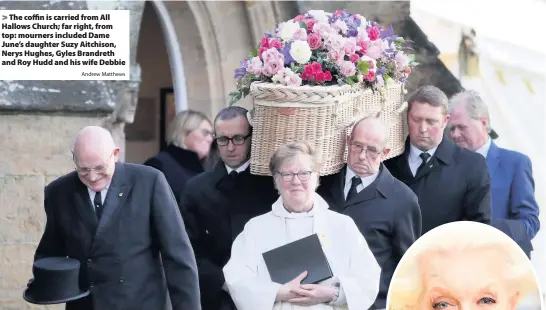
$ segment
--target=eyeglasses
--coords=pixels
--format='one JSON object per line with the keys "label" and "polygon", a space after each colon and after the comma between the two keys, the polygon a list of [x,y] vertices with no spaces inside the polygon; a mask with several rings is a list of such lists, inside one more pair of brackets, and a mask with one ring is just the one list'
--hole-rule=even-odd
{"label": "eyeglasses", "polygon": [[314,171],[301,171],[297,173],[277,172],[277,174],[279,174],[281,176],[282,180],[288,182],[293,180],[296,175],[297,175],[300,181],[305,181],[309,180],[310,177],[313,172]]}
{"label": "eyeglasses", "polygon": [[363,152],[364,150],[366,153],[366,157],[370,159],[376,159],[380,153],[381,154],[384,150],[378,151],[376,150],[378,149],[372,148],[368,148],[367,146],[363,146],[359,144],[350,144],[350,150],[354,153],[359,154]]}
{"label": "eyeglasses", "polygon": [[[100,165],[93,168],[83,167],[79,167],[75,162],[74,165],[75,163],[77,173],[81,175],[82,176],[86,176],[93,171],[94,171],[98,174],[105,174],[109,166],[109,163],[107,163],[104,165]],[[114,153],[113,151],[110,157],[109,156],[109,162]],[[73,155],[74,160],[75,160],[75,156]]]}
{"label": "eyeglasses", "polygon": [[245,143],[246,139],[250,137],[251,135],[252,134],[249,134],[245,135],[236,135],[230,138],[228,137],[220,137],[216,138],[216,143],[220,146],[224,146],[228,145],[230,141],[235,145],[241,145]]}

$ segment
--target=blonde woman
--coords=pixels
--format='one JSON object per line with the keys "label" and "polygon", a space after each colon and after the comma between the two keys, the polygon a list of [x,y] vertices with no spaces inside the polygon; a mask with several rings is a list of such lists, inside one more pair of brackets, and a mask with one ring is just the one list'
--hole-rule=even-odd
{"label": "blonde woman", "polygon": [[[270,169],[280,196],[269,213],[251,219],[246,225],[243,232],[235,239],[230,260],[223,269],[228,290],[238,310],[293,310],[297,309],[324,310],[340,309],[365,310],[372,305],[379,291],[380,268],[365,240],[350,217],[328,210],[328,204],[315,191],[318,185],[320,164],[312,147],[306,142],[293,142],[279,148],[271,158]],[[318,234],[325,254],[332,270],[333,277],[317,284],[300,284],[307,274],[304,270],[287,283],[276,283],[272,281],[261,253],[314,234]]]}
{"label": "blonde woman", "polygon": [[163,172],[178,201],[179,197],[187,181],[192,177],[203,172],[203,164],[209,152],[213,138],[211,121],[201,112],[190,110],[186,110],[177,114],[168,126],[166,141],[168,145],[166,149],[155,156],[147,160],[144,164],[155,168]]}
{"label": "blonde woman", "polygon": [[518,245],[502,232],[488,225],[474,222],[455,222],[440,226],[421,237],[406,253],[399,264],[390,287],[387,304],[389,310],[426,310],[442,309],[451,310],[496,309],[508,310],[523,309],[541,309],[540,304],[534,306],[521,308],[524,299],[538,293],[538,285],[530,262]]}

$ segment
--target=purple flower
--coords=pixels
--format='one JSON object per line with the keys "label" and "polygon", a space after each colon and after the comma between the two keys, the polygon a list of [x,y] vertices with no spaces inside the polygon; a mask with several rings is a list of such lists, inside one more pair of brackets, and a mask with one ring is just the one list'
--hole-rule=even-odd
{"label": "purple flower", "polygon": [[289,65],[294,62],[294,60],[290,54],[290,51],[292,42],[289,42],[285,44],[285,45],[281,50],[282,55],[283,53],[284,59],[284,63],[285,65]]}
{"label": "purple flower", "polygon": [[386,73],[386,68],[384,67],[382,67],[377,70],[376,75],[382,75]]}
{"label": "purple flower", "polygon": [[242,67],[235,70],[234,78],[236,79],[244,77],[246,74],[246,68]]}
{"label": "purple flower", "polygon": [[348,37],[356,37],[358,34],[358,30],[353,28],[349,28],[351,29],[348,29],[347,34]]}

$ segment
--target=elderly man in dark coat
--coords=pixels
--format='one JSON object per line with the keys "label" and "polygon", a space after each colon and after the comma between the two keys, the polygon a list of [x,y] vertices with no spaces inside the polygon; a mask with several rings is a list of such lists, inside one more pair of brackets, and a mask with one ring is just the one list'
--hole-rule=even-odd
{"label": "elderly man in dark coat", "polygon": [[214,171],[203,173],[195,177],[188,182],[180,200],[180,207],[196,256],[198,266],[202,306],[204,310],[234,310],[235,307],[225,285],[223,268],[230,258],[232,244],[235,239],[242,231],[247,221],[256,216],[269,212],[273,203],[278,199],[278,193],[275,189],[272,177],[266,176],[259,176],[250,174],[250,154],[251,128],[246,117],[247,109],[235,106],[221,110],[214,121],[215,139],[214,146],[219,152],[221,160],[216,166]]}
{"label": "elderly man in dark coat", "polygon": [[81,289],[89,289],[91,293],[88,297],[67,303],[66,310],[97,310],[110,309],[123,310],[146,309],[165,309],[166,290],[162,267],[164,267],[173,310],[200,309],[197,270],[193,251],[173,194],[163,174],[155,169],[140,165],[117,163],[119,152],[109,132],[102,128],[93,126],[82,129],[75,141],[73,151],[76,170],[54,181],[46,187],[44,204],[47,220],[45,231],[36,250],[35,259],[47,257],[71,257],[81,262],[80,285]]}
{"label": "elderly man in dark coat", "polygon": [[421,215],[417,197],[410,188],[392,176],[389,171],[382,163],[390,151],[387,144],[389,135],[388,129],[380,119],[374,118],[365,118],[356,123],[348,140],[348,155],[347,164],[342,171],[336,174],[323,177],[318,192],[328,203],[331,209],[351,217],[365,238],[381,269],[381,277],[379,285],[379,293],[371,309],[385,309],[388,289],[395,270],[401,258],[413,243],[421,234]]}

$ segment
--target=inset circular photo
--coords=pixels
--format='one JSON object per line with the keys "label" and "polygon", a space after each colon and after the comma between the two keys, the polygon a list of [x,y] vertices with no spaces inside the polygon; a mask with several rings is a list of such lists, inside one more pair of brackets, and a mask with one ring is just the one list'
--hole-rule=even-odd
{"label": "inset circular photo", "polygon": [[540,290],[532,264],[520,247],[510,238],[498,229],[482,223],[462,221],[446,224],[429,231],[420,238],[406,251],[393,275],[387,298],[387,310],[432,310],[436,309],[459,310],[485,309],[514,310],[540,310],[544,308]]}

